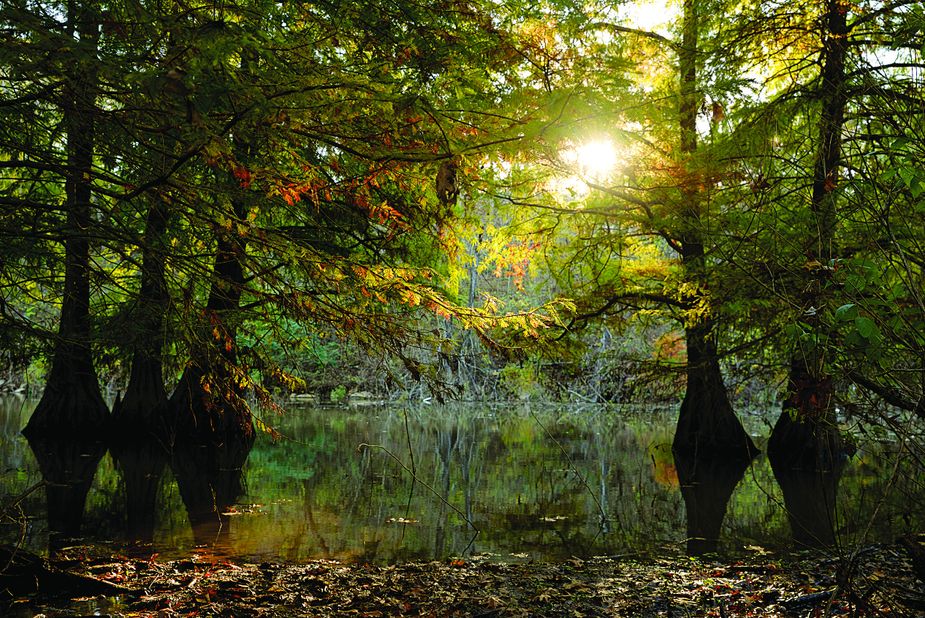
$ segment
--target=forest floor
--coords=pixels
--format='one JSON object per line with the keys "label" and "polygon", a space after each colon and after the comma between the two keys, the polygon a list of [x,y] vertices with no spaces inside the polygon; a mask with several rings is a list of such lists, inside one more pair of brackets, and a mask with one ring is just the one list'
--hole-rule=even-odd
{"label": "forest floor", "polygon": [[841,557],[804,555],[781,559],[757,551],[747,560],[728,562],[683,558],[600,557],[553,563],[502,563],[486,558],[383,566],[322,561],[299,564],[261,563],[257,564],[191,559],[172,561],[92,557],[75,547],[48,568],[92,577],[125,589],[96,596],[83,596],[51,590],[20,596],[0,611],[11,616],[211,616],[354,616],[370,618],[388,616],[468,616],[472,617],[571,616],[925,616],[925,585],[917,579],[905,548],[898,545],[874,545]]}

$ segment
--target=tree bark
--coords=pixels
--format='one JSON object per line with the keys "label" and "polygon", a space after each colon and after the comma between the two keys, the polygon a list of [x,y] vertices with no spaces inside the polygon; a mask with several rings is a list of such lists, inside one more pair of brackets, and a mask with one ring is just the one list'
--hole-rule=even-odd
{"label": "tree bark", "polygon": [[[114,405],[113,414],[115,432],[123,443],[125,438],[140,440],[143,449],[152,438],[163,441],[167,437],[168,429],[169,399],[164,383],[162,356],[166,342],[165,325],[170,299],[166,278],[166,257],[169,253],[165,236],[172,211],[173,196],[166,183],[154,186],[146,193],[148,208],[141,246],[142,254],[141,278],[137,302],[133,315],[135,324],[130,377],[124,397]],[[152,150],[153,175],[157,178],[168,178],[175,163],[174,153],[179,144],[179,129],[169,128],[155,141],[157,148]],[[188,101],[175,93],[164,96],[164,110],[169,117],[177,118],[186,113]],[[168,34],[168,50],[162,61],[163,65],[178,54],[172,35]]]}
{"label": "tree bark", "polygon": [[89,232],[91,224],[92,176],[95,130],[96,69],[95,64],[98,36],[98,24],[95,16],[90,9],[69,2],[67,17],[72,33],[76,30],[78,37],[72,44],[83,53],[83,59],[75,59],[64,90],[62,107],[63,119],[67,132],[66,144],[67,164],[65,183],[65,269],[64,290],[58,334],[51,367],[42,397],[23,432],[27,436],[92,436],[101,433],[108,418],[108,409],[102,396],[91,354]]}
{"label": "tree bark", "polygon": [[115,432],[120,438],[137,437],[146,440],[151,434],[163,437],[168,413],[168,397],[164,384],[162,356],[165,341],[164,324],[169,298],[165,277],[165,268],[162,244],[168,218],[168,206],[160,196],[153,198],[147,217],[143,241],[141,282],[135,315],[136,330],[130,377],[123,399],[114,405],[113,420]]}
{"label": "tree bark", "polygon": [[[832,379],[827,370],[822,346],[817,344],[806,349],[794,349],[788,381],[788,395],[783,405],[783,411],[772,432],[767,453],[775,466],[784,467],[831,469],[844,454],[845,446],[837,425],[834,408]],[[819,133],[812,182],[811,211],[815,228],[807,248],[808,258],[826,266],[836,254],[835,242],[837,185],[841,154],[841,136],[847,99],[845,68],[848,35],[847,18],[848,5],[842,0],[827,0],[825,21],[826,27],[819,98],[821,105],[818,128]],[[828,268],[817,268],[810,271],[810,279],[804,282],[801,301],[805,311],[803,320],[813,331],[817,339],[822,340],[826,334],[818,318],[827,301]]]}
{"label": "tree bark", "polygon": [[687,388],[682,402],[673,442],[673,450],[677,453],[693,456],[700,456],[725,454],[731,459],[751,459],[758,453],[758,449],[736,416],[728,397],[718,360],[714,338],[712,320],[705,320],[699,324],[686,329],[687,353]]}
{"label": "tree bark", "polygon": [[210,331],[202,335],[212,340],[201,342],[201,348],[195,350],[169,402],[173,418],[172,429],[175,440],[197,442],[234,437],[247,439],[253,436],[253,426],[250,410],[235,374],[237,363],[235,313],[238,309],[243,287],[245,283],[241,261],[245,248],[244,240],[221,234],[217,241],[217,251],[213,269],[213,278],[209,297],[204,314]]}
{"label": "tree bark", "polygon": [[[243,262],[246,255],[246,238],[232,230],[221,229],[218,234],[211,286],[204,314],[205,320],[202,338],[169,401],[173,419],[172,427],[174,439],[196,443],[231,440],[250,445],[253,440],[253,421],[238,374],[237,331],[236,322],[245,281]],[[246,221],[247,207],[244,191],[229,173],[233,222],[240,223]],[[236,140],[235,151],[237,161],[246,161],[251,147]]]}
{"label": "tree bark", "polygon": [[[704,314],[696,314],[685,327],[687,350],[687,386],[673,442],[675,452],[690,454],[712,452],[750,459],[758,451],[733,411],[723,380],[716,349],[715,322],[708,310]],[[681,152],[687,166],[697,149],[697,134],[696,123],[700,100],[697,78],[699,19],[695,0],[684,0],[682,43],[679,53],[680,85],[680,105],[679,109]],[[685,299],[688,305],[695,305],[696,295],[705,293],[707,285],[707,272],[702,228],[703,202],[697,176],[689,170],[681,190],[683,200],[682,211],[681,256],[686,280],[698,290]]]}

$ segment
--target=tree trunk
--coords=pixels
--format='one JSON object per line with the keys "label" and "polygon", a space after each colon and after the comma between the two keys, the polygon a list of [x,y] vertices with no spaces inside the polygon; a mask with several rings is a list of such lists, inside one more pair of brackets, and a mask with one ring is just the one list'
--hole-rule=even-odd
{"label": "tree trunk", "polygon": [[759,451],[734,412],[724,385],[713,338],[711,321],[707,320],[686,330],[687,350],[687,388],[681,407],[673,443],[673,452],[691,456],[719,455],[724,454],[731,459],[751,460]]}
{"label": "tree trunk", "polygon": [[[228,173],[225,179],[231,204],[231,227],[219,229],[210,291],[205,311],[206,327],[201,339],[169,402],[174,419],[174,437],[195,442],[234,441],[250,446],[254,438],[254,428],[250,408],[244,397],[243,377],[238,366],[237,333],[241,297],[245,286],[244,266],[247,244],[246,235],[237,233],[237,226],[247,222],[247,190],[235,175],[235,170]],[[235,165],[247,165],[254,145],[238,134],[231,135]],[[254,58],[245,57],[240,60],[243,74],[255,74]]]}
{"label": "tree trunk", "polygon": [[[165,237],[170,216],[173,197],[165,184],[153,188],[147,193],[148,209],[142,241],[142,259],[140,288],[134,313],[135,329],[132,345],[132,361],[130,377],[124,397],[113,407],[114,426],[121,439],[136,437],[144,445],[153,438],[164,441],[168,433],[169,400],[164,381],[162,357],[166,340],[164,328],[171,297],[167,286],[165,258],[169,253]],[[175,162],[174,155],[179,142],[179,131],[175,127],[165,131],[155,142],[158,148],[153,150],[153,172],[159,178],[168,178]],[[180,105],[174,96],[167,98],[166,110],[174,116],[189,112],[185,98]],[[168,35],[168,50],[163,60],[177,56],[178,52],[172,35]]]}
{"label": "tree trunk", "polygon": [[[218,236],[210,292],[205,311],[206,322],[199,348],[194,350],[190,361],[169,401],[174,439],[196,443],[230,439],[246,442],[253,440],[253,422],[238,372],[237,334],[236,317],[245,283],[243,262],[246,252],[246,239],[232,231],[222,230]],[[234,222],[246,221],[246,205],[242,188],[237,187],[231,200]],[[246,147],[238,145],[239,160],[244,156]]]}
{"label": "tree trunk", "polygon": [[86,54],[83,60],[74,60],[73,72],[67,80],[62,107],[63,119],[66,129],[67,168],[65,182],[65,278],[59,329],[51,367],[42,397],[23,432],[27,436],[91,436],[100,434],[107,420],[108,410],[101,393],[91,354],[89,232],[91,224],[92,173],[95,127],[96,68],[95,63],[98,35],[98,24],[90,9],[80,9],[72,2],[68,10],[68,22],[80,38],[72,44]]}
{"label": "tree trunk", "polygon": [[237,367],[235,312],[238,308],[244,282],[244,277],[239,255],[243,257],[244,241],[221,236],[218,240],[211,289],[205,312],[211,330],[203,335],[211,340],[194,353],[169,402],[173,420],[173,435],[175,440],[196,442],[222,440],[226,437],[247,439],[253,434],[253,425],[249,407],[243,396],[243,390],[235,374]]}
{"label": "tree trunk", "polygon": [[[708,308],[705,313],[698,312],[685,327],[687,350],[687,386],[673,442],[673,449],[677,452],[692,454],[711,452],[723,452],[738,457],[751,458],[758,451],[732,410],[723,380],[716,349],[714,323]],[[697,80],[697,61],[699,28],[697,6],[695,0],[685,0],[683,7],[683,28],[681,49],[679,53],[680,83],[680,106],[679,110],[681,150],[687,166],[697,149],[696,121],[700,98]],[[698,290],[685,299],[692,307],[698,300],[694,294],[705,294],[707,274],[702,225],[703,207],[698,178],[689,171],[681,190],[684,203],[681,218],[683,228],[680,241],[682,262],[686,279]]]}
{"label": "tree trunk", "polygon": [[[775,465],[805,468],[815,465],[827,470],[846,451],[835,417],[832,380],[827,371],[822,345],[818,344],[806,349],[796,349],[793,354],[788,382],[788,395],[783,405],[783,412],[775,426],[769,442],[768,453]],[[847,98],[845,71],[847,48],[847,4],[840,0],[828,0],[822,77],[819,94],[821,103],[818,144],[813,173],[811,205],[815,230],[807,248],[807,256],[825,267],[835,255],[836,193],[841,155],[841,135]],[[824,340],[827,334],[817,317],[826,305],[829,269],[821,267],[809,270],[810,279],[804,282],[801,302],[805,310],[803,320],[813,331],[817,340]]]}
{"label": "tree trunk", "polygon": [[135,436],[145,440],[152,434],[163,437],[168,413],[168,397],[164,386],[163,367],[161,357],[165,341],[164,324],[169,298],[166,282],[162,243],[168,218],[168,205],[159,197],[154,197],[148,213],[143,241],[141,282],[135,317],[136,330],[130,379],[123,399],[114,406],[112,419],[116,434],[123,438]]}

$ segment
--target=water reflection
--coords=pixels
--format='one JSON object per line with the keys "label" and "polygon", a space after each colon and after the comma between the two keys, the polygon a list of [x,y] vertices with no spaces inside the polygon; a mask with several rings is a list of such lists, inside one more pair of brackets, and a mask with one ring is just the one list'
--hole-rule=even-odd
{"label": "water reflection", "polygon": [[220,443],[176,445],[170,453],[169,461],[192,528],[194,540],[197,548],[227,545],[230,528],[230,509],[244,493],[243,467],[253,444],[253,440],[229,440]]}
{"label": "water reflection", "polygon": [[690,453],[683,453],[675,451],[674,458],[681,491],[685,506],[687,525],[687,537],[686,550],[688,555],[697,556],[717,551],[723,522],[731,496],[751,463],[750,459],[715,456],[696,456]]}
{"label": "water reflection", "polygon": [[86,500],[96,469],[106,450],[102,442],[88,442],[76,440],[44,440],[32,439],[29,444],[38,463],[45,486],[46,504],[49,535],[48,540],[49,550],[52,554],[64,547],[73,539],[80,536]]}
{"label": "water reflection", "polygon": [[144,549],[152,545],[154,538],[159,490],[168,460],[168,456],[163,444],[158,441],[140,439],[111,445],[110,452],[123,482],[125,495],[126,529],[126,540],[136,545],[144,554]]}
{"label": "water reflection", "polygon": [[407,410],[385,409],[292,409],[274,423],[288,438],[275,443],[262,435],[253,445],[203,447],[169,453],[156,444],[119,444],[103,457],[93,448],[62,444],[37,448],[34,458],[19,431],[29,413],[0,406],[0,504],[21,493],[44,475],[59,488],[71,483],[73,489],[43,498],[38,491],[21,501],[30,520],[0,527],[0,542],[14,541],[24,528],[26,548],[44,550],[50,538],[81,532],[93,541],[116,539],[165,556],[185,555],[204,545],[224,554],[258,560],[328,558],[382,562],[441,558],[475,551],[555,560],[576,555],[683,550],[693,553],[733,550],[744,545],[791,546],[791,524],[797,539],[832,538],[831,509],[826,508],[825,528],[816,527],[799,511],[820,496],[837,507],[838,527],[850,536],[881,501],[870,540],[889,539],[920,526],[920,511],[909,512],[910,501],[925,497],[919,483],[907,483],[904,495],[887,494],[895,454],[869,444],[862,459],[847,466],[839,488],[827,476],[794,492],[784,475],[779,490],[767,459],[756,460],[746,474],[728,462],[693,461],[672,456],[670,444],[675,415],[601,408],[493,409],[482,407]]}
{"label": "water reflection", "polygon": [[[194,445],[175,445],[169,452],[157,441],[127,440],[110,451],[124,488],[125,525],[122,538],[134,546],[137,553],[155,552],[153,544],[157,522],[159,490],[168,461],[187,514],[196,547],[219,547],[226,545],[230,527],[230,510],[244,493],[243,468],[253,441],[231,441],[218,444]],[[83,535],[82,527],[88,492],[106,449],[102,442],[56,441],[30,440],[30,444],[45,484],[49,549],[53,552]]]}
{"label": "water reflection", "polygon": [[794,542],[799,546],[813,548],[829,547],[836,545],[836,510],[838,487],[848,459],[845,453],[833,453],[827,448],[820,455],[796,460],[780,456],[773,449],[769,453],[769,459],[776,479],[781,489]]}

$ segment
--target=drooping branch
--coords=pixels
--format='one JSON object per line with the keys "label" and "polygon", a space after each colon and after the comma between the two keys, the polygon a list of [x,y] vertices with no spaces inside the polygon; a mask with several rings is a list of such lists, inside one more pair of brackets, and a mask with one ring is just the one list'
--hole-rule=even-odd
{"label": "drooping branch", "polygon": [[913,412],[921,418],[925,419],[925,396],[922,396],[918,401],[914,401],[897,389],[880,383],[866,376],[855,370],[849,370],[846,375],[854,383],[882,398],[885,402],[900,409]]}

